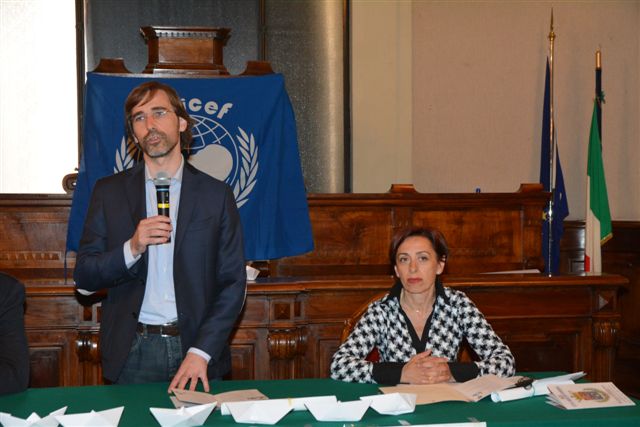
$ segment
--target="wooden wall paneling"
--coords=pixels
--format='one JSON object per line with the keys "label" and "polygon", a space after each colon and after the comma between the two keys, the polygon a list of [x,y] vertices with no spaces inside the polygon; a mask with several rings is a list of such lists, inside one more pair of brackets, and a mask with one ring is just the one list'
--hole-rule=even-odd
{"label": "wooden wall paneling", "polygon": [[304,361],[303,357],[305,353],[308,335],[303,313],[303,302],[306,298],[306,294],[298,288],[296,291],[287,290],[282,293],[275,291],[269,298],[269,317],[267,341],[268,358],[270,362],[270,379],[291,379],[303,377]]}
{"label": "wooden wall paneling", "polygon": [[95,325],[88,330],[84,330],[80,327],[76,340],[76,349],[78,361],[81,369],[80,374],[79,384],[90,385],[97,385],[104,384],[104,379],[102,375],[102,370],[100,361],[99,346],[99,328]]}
{"label": "wooden wall paneling", "polygon": [[[497,325],[501,325],[500,320],[510,319],[506,329],[502,330],[501,334],[506,343],[514,342],[514,352],[518,359],[518,369],[526,369],[533,366],[539,366],[538,370],[566,370],[568,361],[573,361],[570,367],[574,370],[585,370],[591,379],[599,381],[612,377],[612,373],[615,348],[616,325],[620,316],[617,302],[618,286],[599,286],[594,281],[593,286],[561,286],[556,282],[553,286],[541,285],[545,282],[537,279],[542,276],[536,275],[530,286],[509,289],[508,293],[501,294],[499,287],[488,289],[477,287],[464,289],[489,320]],[[615,280],[622,286],[624,281]]]}
{"label": "wooden wall paneling", "polygon": [[[73,294],[73,288],[64,284],[64,244],[71,197],[67,195],[26,195],[6,194],[0,196],[0,270],[16,277],[26,285],[25,327],[30,349],[30,386],[37,387],[78,384],[80,381],[74,343],[77,335],[77,307],[69,302],[69,296]],[[69,267],[74,265],[72,260]]]}
{"label": "wooden wall paneling", "polygon": [[340,335],[342,331],[342,322],[334,323],[311,325],[309,333],[312,338],[309,342],[307,351],[308,359],[317,361],[317,363],[311,364],[307,364],[307,368],[306,377],[313,378],[325,378],[330,376],[330,366],[333,355],[337,350],[340,344]]}
{"label": "wooden wall paneling", "polygon": [[586,319],[565,319],[555,318],[543,319],[535,318],[533,319],[490,319],[491,324],[497,332],[509,346],[516,359],[516,367],[518,371],[558,371],[573,372],[581,370],[591,365],[590,352],[582,350],[589,347],[590,331],[590,321]]}
{"label": "wooden wall paneling", "polygon": [[[462,272],[479,271],[488,271],[487,266],[495,271],[519,270],[532,267],[523,263],[524,254],[522,228],[512,226],[520,222],[521,212],[515,209],[508,211],[497,209],[484,209],[474,211],[473,215],[478,222],[469,221],[469,211],[444,211],[436,210],[430,211],[418,210],[414,211],[414,223],[424,226],[437,228],[443,233],[451,249],[446,271],[453,274]],[[482,234],[477,231],[478,223],[482,223]]]}
{"label": "wooden wall paneling", "polygon": [[615,359],[616,347],[620,338],[621,320],[621,315],[619,305],[618,291],[611,289],[598,289],[595,293],[592,301],[594,314],[593,319],[593,339],[594,345],[593,366],[599,378],[613,378],[614,374],[614,366],[608,362]]}
{"label": "wooden wall paneling", "polygon": [[564,221],[564,232],[561,240],[560,257],[560,274],[575,273],[580,273],[584,271],[584,259],[585,235],[584,222],[570,221]]}
{"label": "wooden wall paneling", "polygon": [[[16,275],[16,271],[21,279],[53,277],[57,278],[64,277],[63,273],[67,224],[70,208],[70,195],[11,195],[0,196],[0,270]],[[71,258],[69,267],[73,268],[73,258]]]}
{"label": "wooden wall paneling", "polygon": [[367,270],[368,274],[388,274],[390,270],[387,254],[392,228],[392,213],[390,209],[381,207],[370,207],[366,209],[359,209],[357,203],[352,202],[331,206],[320,203],[310,210],[310,214],[315,247],[313,251],[304,255],[271,261],[271,275],[276,277],[285,276],[308,276],[332,274],[351,274]]}
{"label": "wooden wall paneling", "polygon": [[542,268],[541,249],[541,212],[549,196],[539,184],[523,184],[517,193],[443,194],[421,194],[411,188],[393,189],[389,194],[308,194],[309,209],[314,234],[315,250],[307,254],[270,262],[270,275],[275,276],[299,276],[357,274],[383,275],[392,273],[388,258],[388,246],[395,231],[402,228],[420,225],[440,229],[449,241],[453,255],[447,265],[447,272],[454,274],[466,274],[492,271],[537,268]]}
{"label": "wooden wall paneling", "polygon": [[621,315],[618,338],[617,355],[617,362],[615,368],[615,382],[626,392],[640,398],[640,222],[627,221],[623,222],[614,221],[613,226],[613,238],[602,247],[603,269],[623,275],[629,280],[628,290],[620,296]]}
{"label": "wooden wall paneling", "polygon": [[[307,333],[302,319],[303,315],[302,301],[305,295],[295,287],[291,288],[282,287],[278,288],[276,284],[271,288],[260,285],[250,284],[244,309],[239,319],[237,328],[232,337],[232,355],[238,360],[233,367],[231,376],[235,379],[244,377],[246,373],[241,365],[247,364],[248,357],[241,357],[248,352],[252,353],[253,366],[256,379],[283,379],[298,378],[303,376],[303,363],[302,356],[305,350]],[[252,346],[249,351],[247,346]]]}
{"label": "wooden wall paneling", "polygon": [[30,387],[46,387],[78,384],[82,382],[76,350],[77,329],[79,322],[77,305],[73,299],[73,288],[61,286],[45,286],[41,283],[37,284],[27,283],[27,297],[25,307],[25,327],[30,349]]}
{"label": "wooden wall paneling", "polygon": [[29,344],[30,372],[29,387],[54,387],[68,383],[72,383],[71,378],[66,378],[69,374],[65,368],[70,365],[64,361],[65,355],[69,353],[68,343],[73,341],[73,337],[66,337],[59,334],[48,332],[44,333],[40,332],[28,331],[27,336]]}
{"label": "wooden wall paneling", "polygon": [[613,222],[613,238],[602,246],[603,270],[608,271],[613,271],[628,278],[630,282],[627,292],[622,295],[621,300],[623,318],[621,327],[623,336],[630,338],[634,336],[640,340],[640,222]]}
{"label": "wooden wall paneling", "polygon": [[[634,221],[613,221],[613,237],[602,248],[603,270],[608,272],[622,275],[629,280],[629,284],[619,297],[620,312],[621,314],[619,323],[594,325],[601,339],[607,339],[609,332],[614,328],[619,328],[616,338],[616,362],[614,374],[615,383],[625,392],[640,398],[640,237],[640,222]],[[582,272],[584,268],[585,224],[581,221],[565,221],[564,233],[561,243],[561,272]]]}
{"label": "wooden wall paneling", "polygon": [[78,328],[78,336],[76,340],[76,348],[78,360],[81,366],[82,380],[82,384],[87,384],[96,385],[104,383],[100,359],[99,332],[101,305],[100,303],[107,293],[103,291],[87,296],[76,293],[75,297],[80,315],[80,322]]}
{"label": "wooden wall paneling", "polygon": [[394,280],[392,276],[369,277],[365,276],[355,276],[344,280],[347,284],[343,283],[341,278],[329,278],[312,280],[306,284],[308,296],[305,307],[305,316],[308,323],[309,336],[305,360],[315,360],[312,364],[306,363],[306,377],[329,377],[331,359],[340,344],[341,335],[347,319],[360,307],[376,295],[380,295],[387,291],[392,285]]}
{"label": "wooden wall paneling", "polygon": [[304,355],[306,351],[308,335],[307,327],[301,325],[286,328],[280,327],[270,328],[267,338],[268,352],[268,356],[270,363],[270,375],[269,379],[292,379],[304,377]]}
{"label": "wooden wall paneling", "polygon": [[232,336],[231,353],[231,362],[232,366],[229,378],[235,380],[266,379],[265,376],[268,371],[268,365],[266,360],[262,360],[258,357],[266,353],[266,346],[263,345],[266,341],[266,335],[264,330],[260,328],[239,328],[235,329]]}
{"label": "wooden wall paneling", "polygon": [[234,379],[268,379],[269,365],[269,359],[262,356],[267,353],[267,339],[268,329],[264,327],[264,321],[269,318],[269,301],[267,296],[262,293],[258,293],[247,297],[243,309],[231,338],[232,371],[230,377]]}

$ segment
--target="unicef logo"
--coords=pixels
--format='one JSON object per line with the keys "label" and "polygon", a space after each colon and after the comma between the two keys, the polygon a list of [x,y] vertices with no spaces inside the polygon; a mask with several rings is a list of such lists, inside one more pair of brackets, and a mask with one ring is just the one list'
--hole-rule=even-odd
{"label": "unicef logo", "polygon": [[229,184],[236,182],[239,169],[239,158],[238,149],[233,138],[225,128],[215,121],[207,117],[193,115],[191,116],[195,123],[192,129],[193,139],[191,145],[191,154],[190,161],[193,165],[214,177]]}
{"label": "unicef logo", "polygon": [[247,134],[242,128],[238,127],[239,132],[235,140],[227,130],[219,123],[208,117],[191,115],[196,122],[193,128],[192,154],[189,161],[199,169],[228,184],[232,187],[237,206],[240,207],[246,203],[251,192],[257,182],[258,162],[258,149],[253,135]]}
{"label": "unicef logo", "polygon": [[[253,134],[247,134],[242,128],[238,127],[238,134],[234,137],[219,123],[211,118],[195,115],[191,115],[195,122],[192,131],[193,138],[191,148],[190,164],[231,186],[238,208],[246,203],[257,181],[258,164],[258,148]],[[138,159],[137,148],[132,144],[128,146],[124,137],[115,156],[114,174],[127,169],[133,166]]]}

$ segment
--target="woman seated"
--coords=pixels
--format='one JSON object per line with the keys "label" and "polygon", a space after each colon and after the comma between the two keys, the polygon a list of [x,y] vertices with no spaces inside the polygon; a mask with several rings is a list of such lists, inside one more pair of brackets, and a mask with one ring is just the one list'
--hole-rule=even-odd
{"label": "woman seated", "polygon": [[[334,354],[331,366],[331,378],[354,382],[372,382],[395,385],[399,383],[426,384],[453,381],[463,382],[483,374],[495,374],[501,376],[512,376],[515,372],[515,360],[508,346],[503,343],[474,303],[462,292],[443,286],[439,276],[443,272],[448,255],[448,246],[442,234],[435,230],[417,228],[403,231],[394,237],[390,249],[390,259],[398,279],[387,295],[373,302],[358,322],[348,338]],[[481,359],[477,362],[457,362],[456,358],[461,344],[465,339]],[[379,353],[379,362],[370,362],[365,359],[375,347]]]}

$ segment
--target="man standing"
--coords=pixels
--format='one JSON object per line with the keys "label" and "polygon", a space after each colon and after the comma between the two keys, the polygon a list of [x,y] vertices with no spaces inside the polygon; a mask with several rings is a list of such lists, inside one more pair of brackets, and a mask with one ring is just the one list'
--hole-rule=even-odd
{"label": "man standing", "polygon": [[[94,187],[78,252],[74,276],[79,292],[108,288],[107,298],[102,302],[100,348],[104,377],[116,383],[171,381],[169,388],[194,388],[202,380],[205,391],[209,391],[208,380],[220,378],[230,370],[229,336],[243,305],[246,291],[246,278],[240,218],[230,187],[191,166],[181,154],[191,143],[191,120],[174,88],[151,80],[133,89],[125,102],[125,117],[128,137],[142,151],[143,161],[127,171],[99,180]],[[157,214],[155,179],[159,174],[170,177],[170,217]]]}

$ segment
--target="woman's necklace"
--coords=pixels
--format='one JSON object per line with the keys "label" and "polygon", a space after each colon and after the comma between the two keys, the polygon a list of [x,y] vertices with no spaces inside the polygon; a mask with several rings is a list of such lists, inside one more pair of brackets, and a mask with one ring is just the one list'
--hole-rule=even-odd
{"label": "woman's necklace", "polygon": [[431,312],[432,308],[432,306],[430,306],[425,309],[419,309],[412,307],[409,303],[407,299],[404,291],[402,291],[401,294],[400,298],[400,302],[403,307],[409,311],[414,312],[419,315],[423,316],[427,316]]}

